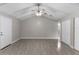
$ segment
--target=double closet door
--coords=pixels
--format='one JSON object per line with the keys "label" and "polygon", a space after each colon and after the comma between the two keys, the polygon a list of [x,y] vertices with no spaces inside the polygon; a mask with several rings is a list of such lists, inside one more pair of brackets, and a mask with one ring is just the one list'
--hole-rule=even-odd
{"label": "double closet door", "polygon": [[12,20],[9,18],[4,16],[0,16],[0,49],[1,49],[5,47],[10,44],[11,44],[12,38]]}
{"label": "double closet door", "polygon": [[69,45],[71,47],[79,51],[79,17],[74,17],[76,18],[69,19],[62,22],[62,41]]}

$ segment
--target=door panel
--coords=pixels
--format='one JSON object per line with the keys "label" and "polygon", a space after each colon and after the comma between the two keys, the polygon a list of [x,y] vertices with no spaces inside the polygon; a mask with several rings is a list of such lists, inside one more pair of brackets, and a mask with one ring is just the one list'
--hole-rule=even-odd
{"label": "door panel", "polygon": [[0,21],[1,25],[0,23],[1,30],[0,28],[1,36],[0,35],[1,39],[0,41],[1,43],[1,48],[2,48],[10,44],[12,39],[12,20],[6,17],[2,16],[0,18],[1,23]]}
{"label": "door panel", "polygon": [[75,20],[75,40],[74,45],[75,47],[74,48],[79,51],[79,17],[76,17]]}
{"label": "door panel", "polygon": [[70,42],[70,20],[65,20],[67,21],[63,21],[62,24],[62,41],[69,45],[71,45]]}

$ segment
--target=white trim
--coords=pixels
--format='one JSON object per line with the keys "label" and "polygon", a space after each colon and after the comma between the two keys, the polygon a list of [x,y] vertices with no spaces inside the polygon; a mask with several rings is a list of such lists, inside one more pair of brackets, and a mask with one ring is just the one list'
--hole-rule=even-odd
{"label": "white trim", "polygon": [[67,43],[63,41],[62,42],[66,44],[71,48],[73,49],[73,46],[68,43]]}
{"label": "white trim", "polygon": [[78,51],[79,51],[79,48],[75,48],[77,47],[73,48]]}
{"label": "white trim", "polygon": [[22,37],[19,39],[59,39],[56,37]]}
{"label": "white trim", "polygon": [[11,44],[12,44],[18,41],[19,40],[21,39],[17,39],[11,42]]}

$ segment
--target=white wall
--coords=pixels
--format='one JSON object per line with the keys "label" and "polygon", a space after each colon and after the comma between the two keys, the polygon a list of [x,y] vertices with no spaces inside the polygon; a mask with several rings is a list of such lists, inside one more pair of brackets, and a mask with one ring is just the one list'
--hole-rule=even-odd
{"label": "white wall", "polygon": [[70,19],[67,20],[63,21],[62,24],[62,41],[70,46],[71,45],[70,36],[70,27],[71,23],[70,25],[71,21]]}
{"label": "white wall", "polygon": [[21,38],[24,39],[36,39],[34,38],[39,39],[44,39],[42,38],[47,39],[45,38],[49,39],[51,38],[52,39],[57,39],[58,33],[57,34],[58,29],[57,22],[51,21],[50,19],[43,17],[35,17],[37,16],[33,17],[23,20],[21,20]]}
{"label": "white wall", "polygon": [[20,20],[14,19],[12,21],[12,42],[14,42],[20,39]]}
{"label": "white wall", "polygon": [[79,51],[79,17],[76,17],[75,20],[75,43],[74,41],[75,45],[75,49]]}

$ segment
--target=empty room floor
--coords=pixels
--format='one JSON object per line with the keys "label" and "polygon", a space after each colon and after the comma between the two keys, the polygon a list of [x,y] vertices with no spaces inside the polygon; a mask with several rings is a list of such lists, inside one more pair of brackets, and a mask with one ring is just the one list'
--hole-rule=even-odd
{"label": "empty room floor", "polygon": [[66,44],[62,43],[60,44],[62,45],[60,49],[57,49],[57,40],[45,39],[24,39],[20,40],[13,44],[1,50],[0,51],[0,55],[77,55],[78,53],[79,52],[72,49],[68,46]]}

